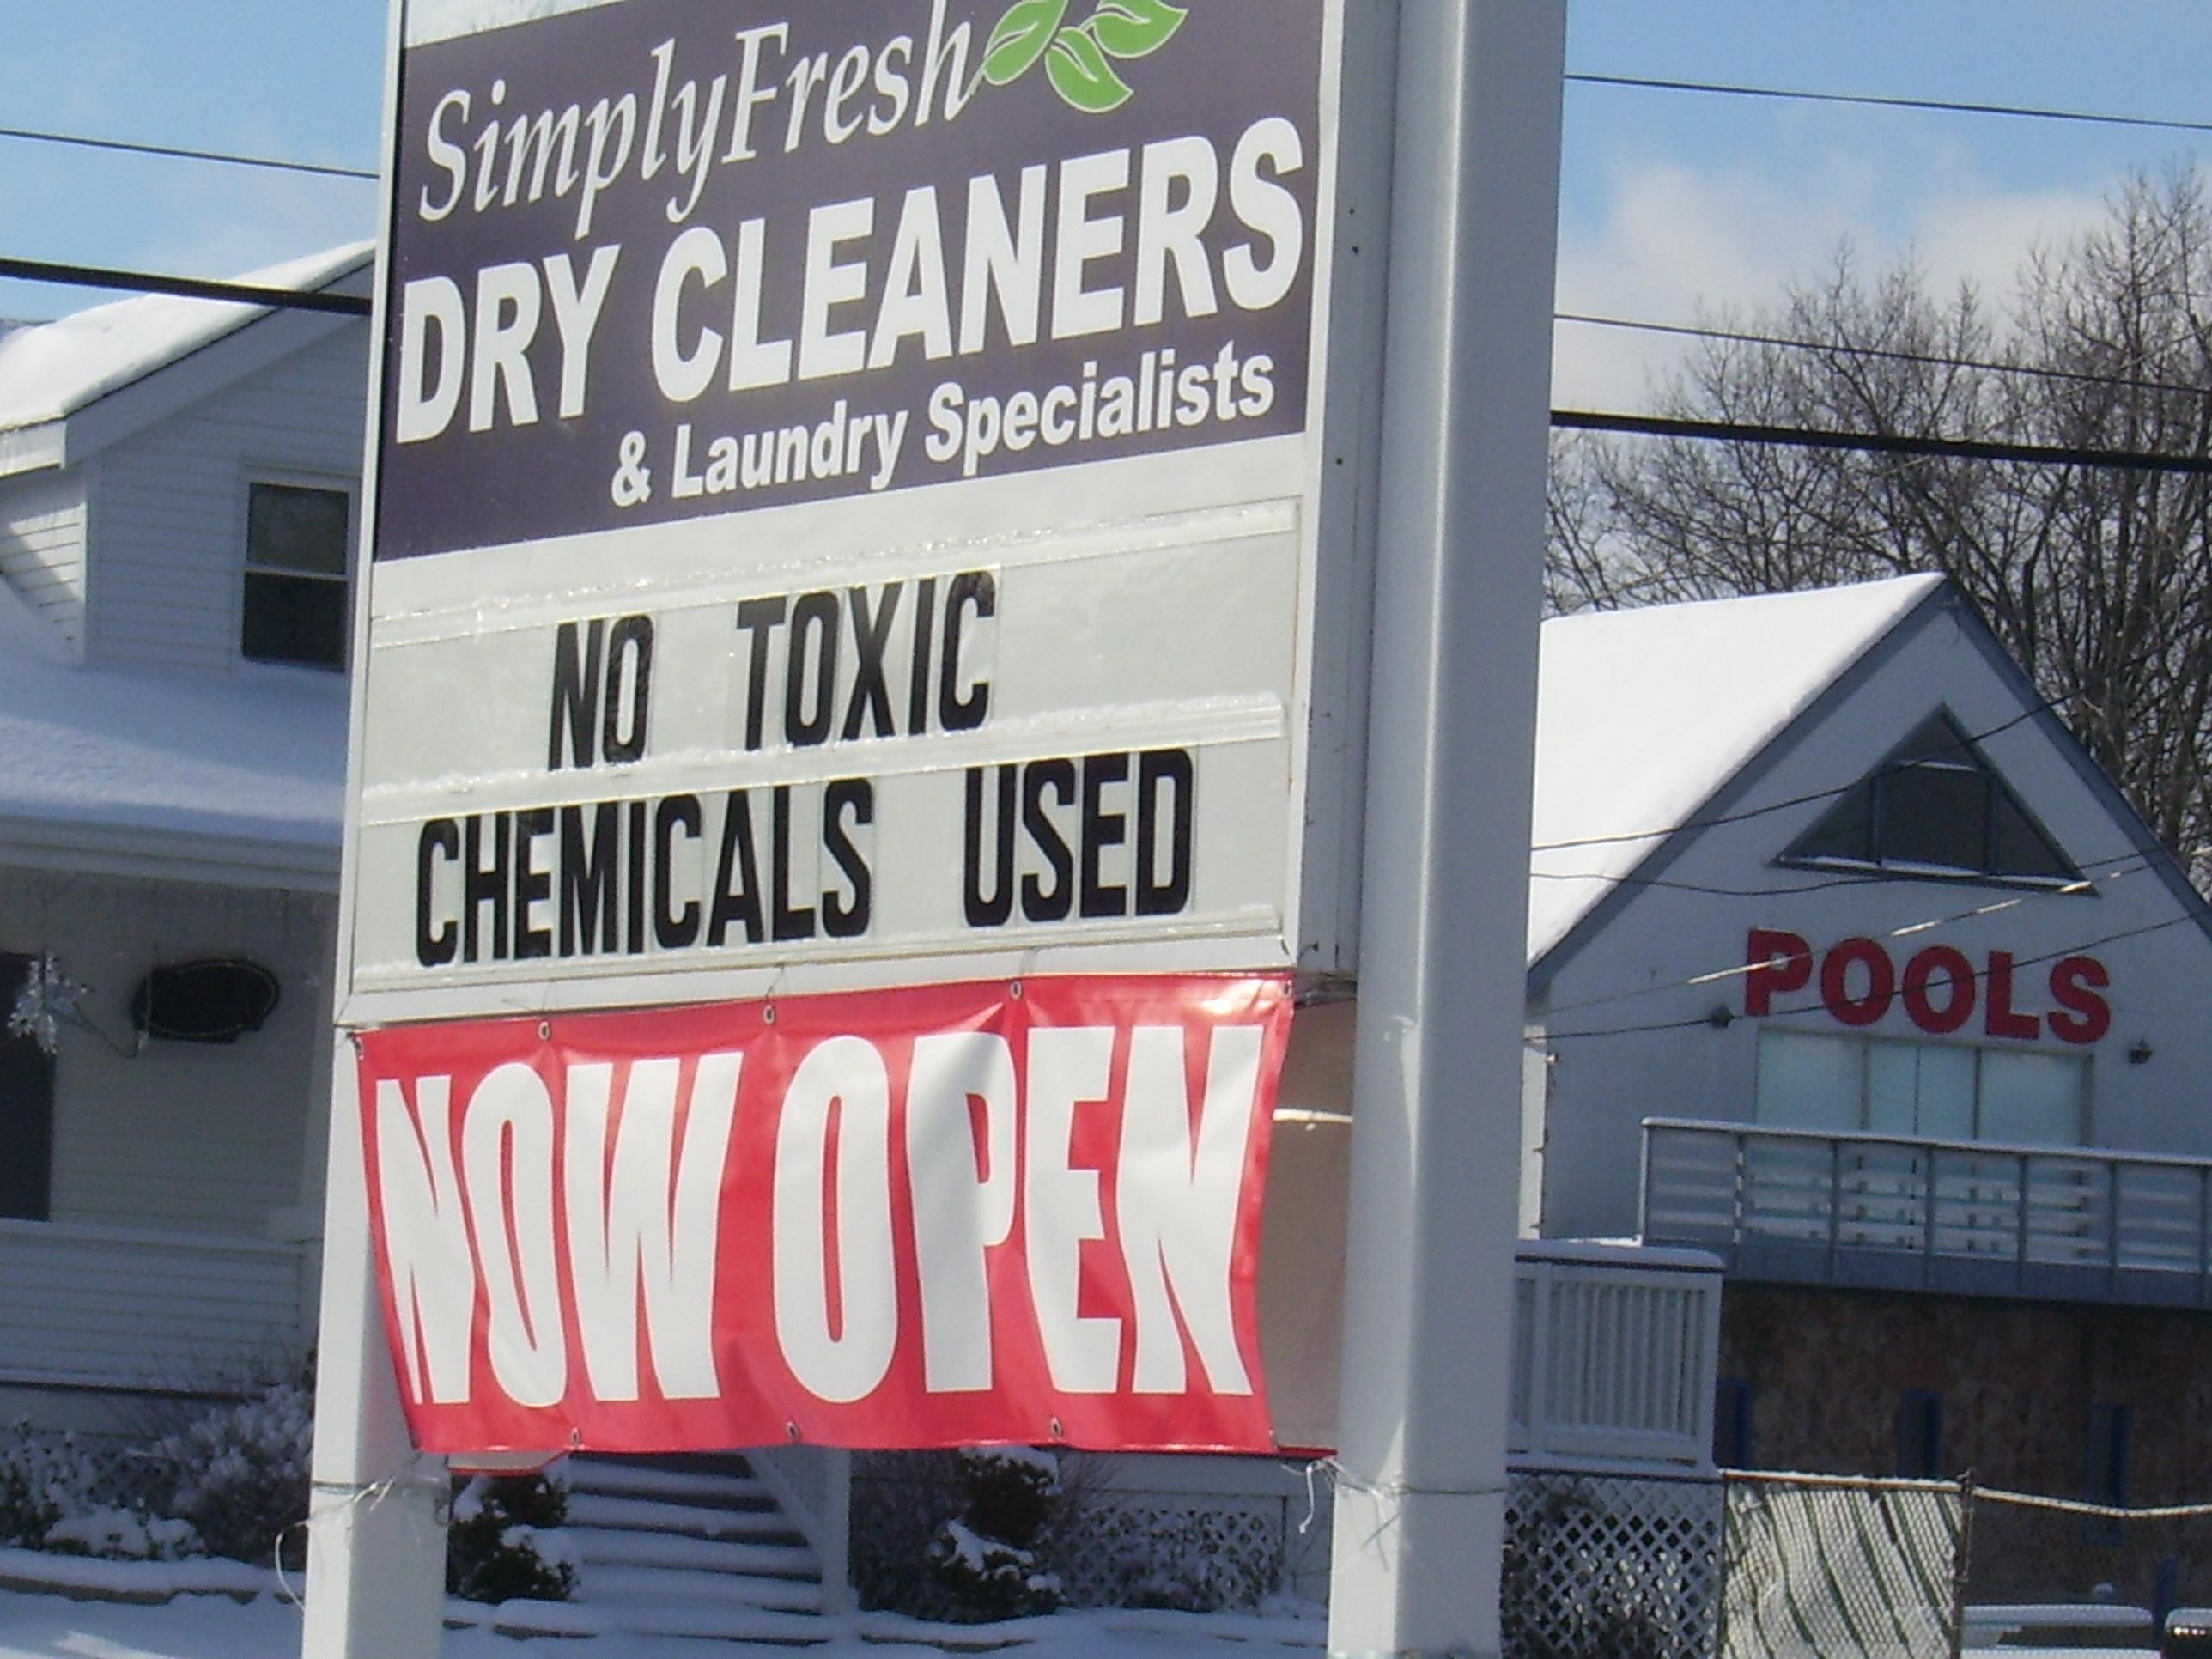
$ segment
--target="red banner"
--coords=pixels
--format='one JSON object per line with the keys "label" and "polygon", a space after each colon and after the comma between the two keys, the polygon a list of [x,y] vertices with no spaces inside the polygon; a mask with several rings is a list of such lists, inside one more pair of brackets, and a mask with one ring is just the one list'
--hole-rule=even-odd
{"label": "red banner", "polygon": [[1269,1126],[1290,1017],[1285,977],[1078,978],[927,988],[689,1008],[391,1028],[359,1036],[362,1128],[388,1334],[412,1433],[426,1451],[681,1450],[801,1442],[864,1449],[1019,1442],[1114,1449],[1273,1449],[1258,1345],[1255,1284]]}

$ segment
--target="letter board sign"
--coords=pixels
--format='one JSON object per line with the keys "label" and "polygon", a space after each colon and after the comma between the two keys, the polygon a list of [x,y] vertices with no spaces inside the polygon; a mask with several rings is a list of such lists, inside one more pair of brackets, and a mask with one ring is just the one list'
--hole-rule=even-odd
{"label": "letter board sign", "polygon": [[403,9],[354,817],[348,1021],[708,998],[996,975],[1348,967],[1335,868],[1352,845],[1346,646],[1316,677],[1316,638],[1352,638],[1319,574],[1326,520],[1324,450],[1323,319],[1331,310],[1342,21],[1334,0],[626,0],[579,8],[418,0]]}

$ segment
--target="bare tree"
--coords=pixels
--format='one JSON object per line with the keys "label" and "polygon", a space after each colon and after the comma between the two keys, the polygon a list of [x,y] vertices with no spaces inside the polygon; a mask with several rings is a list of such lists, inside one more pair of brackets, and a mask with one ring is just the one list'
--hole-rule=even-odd
{"label": "bare tree", "polygon": [[[1898,456],[1741,442],[1577,439],[1554,446],[1547,597],[1555,610],[1795,589],[1918,570],[1941,570],[1957,581],[2167,845],[2202,871],[2212,836],[2212,477],[2091,465]],[[1869,279],[1844,255],[1827,276],[1740,331],[1814,343],[1817,349],[1706,340],[1657,393],[1662,413],[1738,423],[2015,441],[2056,447],[2202,458],[2212,454],[2212,209],[2196,173],[2130,181],[2091,232],[2028,263],[2012,315],[1993,319],[1971,288],[1942,300],[1910,264]]]}

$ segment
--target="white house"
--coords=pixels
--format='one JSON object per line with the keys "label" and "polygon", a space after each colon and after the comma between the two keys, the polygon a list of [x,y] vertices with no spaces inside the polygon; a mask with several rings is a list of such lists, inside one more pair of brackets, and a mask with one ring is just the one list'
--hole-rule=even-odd
{"label": "white house", "polygon": [[1567,617],[1544,629],[1529,946],[1531,1086],[1525,1109],[1524,1228],[1548,1237],[1626,1237],[1715,1251],[1726,1263],[1719,1437],[1723,1462],[1873,1474],[1949,1474],[1971,1467],[1984,1483],[2140,1503],[2212,1492],[2212,912],[1955,589],[1919,576],[1827,592]]}
{"label": "white house", "polygon": [[[348,566],[362,441],[368,325],[356,317],[145,296],[0,335],[0,1420],[98,1427],[120,1395],[206,1389],[300,1359],[309,1334],[329,1056],[329,975],[343,808]],[[356,247],[255,275],[265,286],[367,293],[369,252]]]}

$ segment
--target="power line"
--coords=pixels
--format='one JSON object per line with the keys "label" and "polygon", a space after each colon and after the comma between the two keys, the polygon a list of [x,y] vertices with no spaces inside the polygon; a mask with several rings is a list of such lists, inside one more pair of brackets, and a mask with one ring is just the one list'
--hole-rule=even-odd
{"label": "power line", "polygon": [[[1565,76],[1568,82],[1619,88],[1666,91],[1784,101],[1807,102],[2052,120],[2162,131],[2212,132],[2212,122],[2207,122],[1983,102],[1742,85],[1650,77],[1574,72]],[[52,145],[371,182],[380,175],[374,169],[35,129],[0,127],[0,138]]]}
{"label": "power line", "polygon": [[1818,103],[2059,121],[2122,127],[2202,133],[2212,132],[2212,123],[2175,118],[2135,116],[1966,100],[1929,99],[1893,95],[1839,93],[1638,76],[1570,72],[1565,77],[1568,82],[1612,88],[1711,94],[1770,100]]}
{"label": "power line", "polygon": [[2015,374],[2101,386],[2206,397],[2206,386],[2142,380],[2033,364],[2013,363],[1843,343],[1810,340],[1716,326],[1613,317],[1599,314],[1563,312],[1554,313],[1555,322],[1816,352],[1927,366]]}
{"label": "power line", "polygon": [[2212,475],[2212,456],[2177,456],[2147,452],[1861,432],[1601,411],[1554,409],[1549,422],[1557,429],[1598,431],[1632,435],[1743,442],[1768,446],[2110,469],[2188,475]]}
{"label": "power line", "polygon": [[[2094,467],[2185,475],[2212,475],[2212,457],[2166,455],[2148,452],[1872,433],[1557,408],[1550,412],[1550,425],[1558,429],[1913,456]],[[75,264],[0,258],[0,276],[66,285],[98,287],[358,316],[368,316],[371,303],[362,296],[298,291]]]}
{"label": "power line", "polygon": [[[1780,811],[1839,797],[1859,787],[1867,779],[1864,774],[1846,782],[1731,812],[1644,830],[1533,843],[1530,851],[1538,854],[1662,840],[1685,830],[1704,830],[1750,821]],[[1972,755],[1974,747],[2084,694],[2079,687],[2044,699],[1994,726],[1966,734],[1906,762],[1888,763],[1904,768],[1951,754]],[[2128,668],[2157,653],[2154,647],[2118,665]]]}
{"label": "power line", "polygon": [[[2151,868],[2154,860],[2141,854],[2133,853],[2088,862],[2086,868],[2112,866],[2102,875],[2090,876],[2041,891],[2018,893],[1954,913],[1924,917],[1888,930],[1884,936],[1899,940],[2021,907],[2033,897],[2081,896]],[[1642,986],[1552,1005],[1547,1012],[1553,1015],[1598,1007],[1715,984],[1746,976],[1765,964],[1756,961],[1702,971],[1682,979]],[[1803,890],[1794,887],[1771,890],[1778,896]]]}
{"label": "power line", "polygon": [[1705,896],[1753,899],[1788,896],[1845,887],[1861,887],[1899,879],[1895,874],[1877,866],[1863,871],[1782,887],[1735,888],[1668,878],[1628,873],[1616,874],[1596,871],[1570,872],[1530,871],[1531,880],[1567,882],[1597,882],[1621,887],[1638,887],[1685,892]]}
{"label": "power line", "polygon": [[248,304],[260,307],[365,317],[370,314],[371,303],[368,296],[274,288],[230,281],[217,281],[91,266],[0,257],[0,278],[10,278]]}
{"label": "power line", "polygon": [[96,150],[226,165],[347,179],[374,181],[380,176],[374,170],[161,144],[118,140],[27,129],[0,127],[0,138]]}
{"label": "power line", "polygon": [[1849,886],[1860,886],[1895,878],[1878,867],[1865,871],[1778,888],[1734,888],[1661,877],[1644,876],[1632,872],[1617,874],[1599,871],[1564,872],[1530,870],[1531,881],[1595,882],[1622,887],[1632,886],[1728,898],[1761,898],[1792,896]]}

